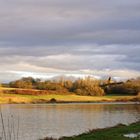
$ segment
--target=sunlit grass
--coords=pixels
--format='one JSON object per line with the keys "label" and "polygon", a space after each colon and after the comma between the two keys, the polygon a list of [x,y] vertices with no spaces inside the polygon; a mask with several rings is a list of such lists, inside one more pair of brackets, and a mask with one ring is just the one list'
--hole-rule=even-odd
{"label": "sunlit grass", "polygon": [[91,102],[94,101],[92,102],[104,101],[108,101],[112,102],[110,101],[121,100],[130,100],[134,98],[136,98],[136,96],[108,96],[101,97],[85,96],[80,96],[72,94],[73,95],[35,95],[37,96],[33,95],[26,95],[10,94],[4,94],[0,96],[0,103],[28,103],[37,102],[39,100],[43,100],[48,101],[52,99],[53,98],[54,98],[58,101],[73,102],[89,102],[87,101]]}
{"label": "sunlit grass", "polygon": [[[56,94],[38,95],[29,95],[13,94],[4,94],[1,92],[0,95],[0,103],[39,103],[37,102],[41,103],[41,101],[46,102],[50,101],[53,98],[57,100],[55,101],[62,102],[100,102],[107,101],[105,102],[120,101],[127,101],[132,100],[138,97],[136,96],[129,96],[119,95],[121,96],[116,95],[98,96],[83,96],[75,95],[74,93],[70,93],[65,95],[64,94],[60,95]],[[13,88],[1,88],[1,91],[3,90],[13,90]]]}

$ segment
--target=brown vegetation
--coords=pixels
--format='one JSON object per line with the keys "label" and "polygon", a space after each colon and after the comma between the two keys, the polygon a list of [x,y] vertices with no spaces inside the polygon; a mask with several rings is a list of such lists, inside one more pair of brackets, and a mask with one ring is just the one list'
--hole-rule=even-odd
{"label": "brown vegetation", "polygon": [[138,95],[138,94],[140,91],[140,79],[136,79],[134,80],[129,80],[125,82],[114,83],[109,85],[106,85],[104,88],[105,92],[108,94],[116,94],[120,95],[118,94],[127,95]]}
{"label": "brown vegetation", "polygon": [[[31,77],[27,77],[29,78],[23,78],[19,80],[9,83],[9,86],[13,88],[22,88],[22,90],[13,90],[12,92],[16,94],[23,94],[36,95],[41,94],[56,93],[54,92],[66,94],[70,92],[74,93],[78,95],[95,96],[100,96],[105,95],[104,91],[100,86],[100,82],[96,80],[94,80],[89,77],[85,79],[79,79],[73,82],[69,80],[61,80],[57,82],[51,81],[42,81],[38,79],[34,79]],[[32,90],[33,89],[35,90]]]}
{"label": "brown vegetation", "polygon": [[[87,96],[94,96],[113,95],[138,95],[138,94],[140,91],[140,80],[139,78],[131,80],[129,80],[125,82],[112,82],[114,81],[109,82],[105,83],[107,82],[92,79],[89,77],[88,77],[84,79],[79,79],[75,81],[66,80],[52,81],[42,81],[39,79],[35,79],[31,77],[26,77],[28,78],[23,78],[19,80],[14,81],[9,83],[8,86],[16,89],[10,90],[10,94],[11,93],[18,94],[36,95],[51,94],[67,94],[74,93],[78,95]],[[9,91],[6,91],[5,89],[4,93],[9,93]]]}

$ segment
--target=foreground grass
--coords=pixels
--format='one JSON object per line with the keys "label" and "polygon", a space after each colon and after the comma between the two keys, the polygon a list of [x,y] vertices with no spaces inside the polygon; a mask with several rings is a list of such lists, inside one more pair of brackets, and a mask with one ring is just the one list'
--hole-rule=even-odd
{"label": "foreground grass", "polygon": [[[125,125],[121,125],[121,124],[114,127],[107,128],[103,129],[93,130],[87,133],[82,134],[77,136],[69,137],[63,137],[58,140],[132,140],[130,139],[135,140],[140,140],[140,136],[136,137],[137,138],[132,138],[124,137],[124,134],[137,133],[139,133],[140,131],[140,122],[136,122],[138,123],[134,123],[127,126]],[[56,139],[50,138],[46,138],[43,140],[54,140]]]}
{"label": "foreground grass", "polygon": [[[79,96],[72,93],[66,94],[67,95],[62,94],[62,95],[55,94],[39,95],[28,95],[12,94],[4,94],[0,93],[0,103],[31,103],[48,103],[51,99],[55,99],[58,102],[63,102],[61,103],[66,102],[109,102],[122,101],[126,102],[127,101],[136,101],[140,100],[140,97],[136,96],[115,96],[117,95],[109,96]],[[6,90],[14,90],[11,88],[6,88]],[[1,90],[5,90],[4,88]]]}

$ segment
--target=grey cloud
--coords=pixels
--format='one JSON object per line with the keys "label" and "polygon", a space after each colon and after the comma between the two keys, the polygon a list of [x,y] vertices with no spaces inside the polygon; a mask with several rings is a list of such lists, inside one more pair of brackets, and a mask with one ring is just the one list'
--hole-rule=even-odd
{"label": "grey cloud", "polygon": [[138,32],[140,28],[139,23],[140,9],[136,8],[140,3],[138,0],[133,1],[119,1],[115,2],[110,0],[107,3],[102,0],[98,1],[93,0],[83,1],[76,0],[76,1],[49,1],[31,1],[12,1],[11,6],[6,2],[1,2],[1,20],[0,29],[1,31],[0,40],[4,40],[5,42],[9,42],[14,45],[22,46],[35,45],[46,45],[46,46],[59,44],[72,43],[94,42],[100,44],[112,44],[116,43],[123,44],[123,43],[127,44],[132,43],[139,44],[139,32]]}
{"label": "grey cloud", "polygon": [[96,44],[92,45],[93,44],[84,44],[86,45],[74,46],[59,46],[59,50],[57,46],[49,47],[34,47],[33,49],[29,49],[26,47],[19,48],[15,49],[10,47],[8,48],[0,48],[0,62],[1,64],[5,64],[5,63],[9,64],[13,63],[14,64],[24,62],[33,65],[41,67],[48,67],[61,69],[65,70],[88,69],[86,68],[95,69],[101,69],[108,68],[115,69],[124,68],[135,69],[140,70],[139,60],[140,60],[139,54],[140,50],[140,46],[138,45],[105,45],[101,46]]}
{"label": "grey cloud", "polygon": [[140,47],[140,0],[119,0],[115,1],[111,0],[106,1],[102,0],[63,0],[19,0],[0,0],[0,5],[0,65],[4,66],[0,70],[6,71],[6,69],[26,71],[44,71],[48,68],[63,70],[68,70],[95,69],[99,70],[108,68],[111,69],[127,69],[140,71],[140,56],[139,58]]}

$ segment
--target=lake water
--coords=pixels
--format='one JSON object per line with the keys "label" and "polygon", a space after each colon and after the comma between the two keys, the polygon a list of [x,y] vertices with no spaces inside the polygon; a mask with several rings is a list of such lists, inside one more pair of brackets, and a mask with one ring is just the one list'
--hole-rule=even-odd
{"label": "lake water", "polygon": [[[18,133],[19,140],[38,140],[39,138],[43,138],[47,136],[49,137],[53,137],[57,138],[63,136],[69,136],[76,135],[89,130],[92,129],[100,128],[104,128],[109,126],[113,126],[119,123],[128,124],[136,121],[139,120],[140,116],[140,104],[136,104],[126,103],[128,104],[120,103],[111,103],[113,104],[106,103],[88,104],[84,104],[80,103],[82,104],[46,104],[48,105],[42,104],[37,105],[33,104],[29,105],[24,104],[10,105],[1,105],[4,120],[6,132],[8,136],[8,134],[12,134],[12,136],[10,137],[16,138]],[[2,134],[2,123],[0,123],[0,137]],[[11,132],[12,129],[13,132]],[[10,130],[11,133],[9,133]]]}

